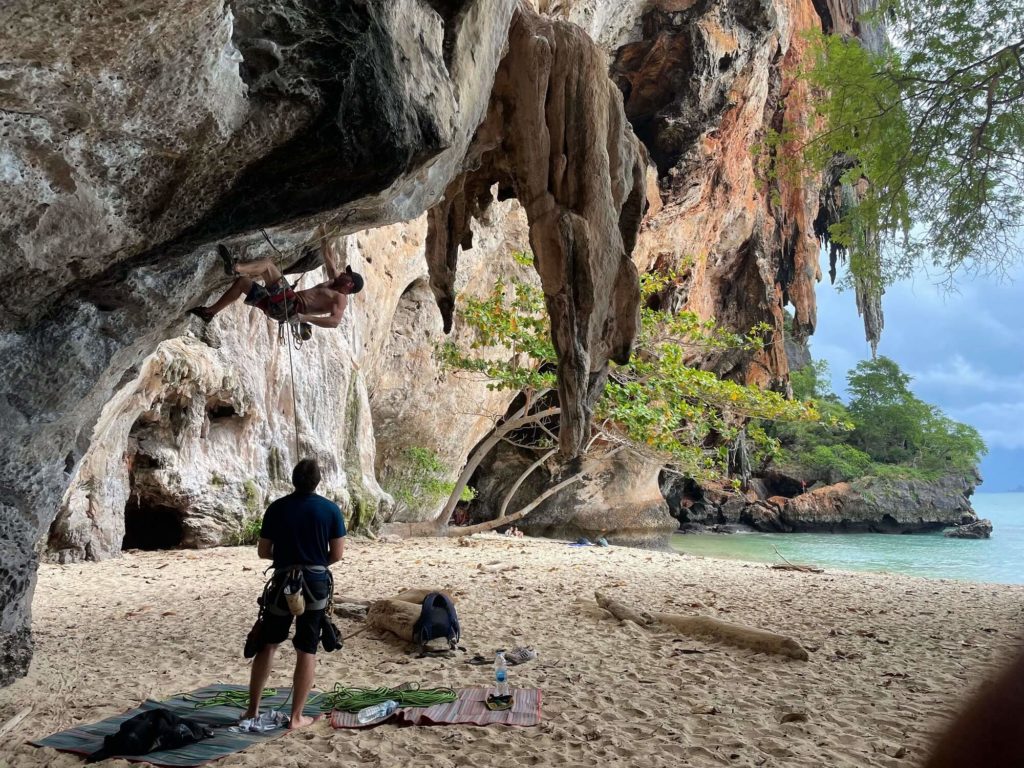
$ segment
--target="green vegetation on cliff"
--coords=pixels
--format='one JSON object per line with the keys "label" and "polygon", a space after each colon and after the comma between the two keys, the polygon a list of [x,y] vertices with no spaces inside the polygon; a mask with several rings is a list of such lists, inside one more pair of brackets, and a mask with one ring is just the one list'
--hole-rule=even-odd
{"label": "green vegetation on cliff", "polygon": [[[714,350],[739,350],[751,352],[762,348],[770,328],[758,325],[744,333],[731,333],[688,312],[674,313],[643,306],[640,313],[640,325],[632,356],[626,365],[612,365],[602,394],[594,406],[595,438],[611,445],[626,444],[661,457],[684,474],[699,478],[721,477],[727,474],[738,440],[750,462],[759,463],[774,455],[779,445],[764,427],[771,422],[816,422],[821,416],[812,404],[788,399],[778,393],[725,380],[689,364],[698,354]],[[449,342],[441,348],[442,357],[451,369],[481,375],[495,387],[525,392],[528,407],[547,414],[543,427],[530,436],[532,448],[554,446],[558,408],[554,402],[556,359],[542,290],[519,281],[507,285],[499,281],[484,299],[465,298],[459,314],[477,336],[470,350]],[[678,278],[670,274],[643,275],[640,286],[646,298]],[[479,350],[496,346],[512,349],[512,355],[485,356]]]}
{"label": "green vegetation on cliff", "polygon": [[819,168],[836,168],[852,202],[828,228],[834,243],[851,251],[851,269],[860,276],[885,282],[906,274],[924,260],[951,274],[962,265],[997,271],[1021,254],[1020,232],[1024,224],[1024,6],[1017,0],[881,0],[876,11],[861,21],[863,29],[884,24],[895,44],[888,47],[879,35],[871,52],[858,39],[828,34],[817,39],[815,63],[807,75],[820,94],[821,130],[806,149]]}
{"label": "green vegetation on cliff", "polygon": [[847,375],[849,403],[844,405],[830,388],[827,363],[818,360],[791,375],[794,398],[815,401],[822,415],[832,426],[817,424],[776,425],[772,431],[783,446],[780,464],[806,468],[812,474],[833,482],[868,476],[915,476],[927,479],[949,474],[972,474],[986,449],[977,429],[949,418],[937,407],[920,400],[910,389],[911,378],[890,358],[879,357],[858,363]]}

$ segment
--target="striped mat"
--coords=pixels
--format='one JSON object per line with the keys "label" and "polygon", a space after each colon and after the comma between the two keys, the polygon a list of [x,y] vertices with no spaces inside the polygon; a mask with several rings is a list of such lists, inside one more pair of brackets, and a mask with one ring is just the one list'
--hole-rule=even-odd
{"label": "striped mat", "polygon": [[[402,725],[434,725],[455,724],[527,726],[535,726],[541,722],[541,707],[542,691],[538,689],[514,689],[513,694],[513,708],[503,711],[489,711],[485,705],[485,699],[492,689],[484,688],[466,688],[458,691],[458,698],[453,702],[438,704],[424,708],[400,708],[386,721]],[[334,710],[331,715],[332,728],[362,728],[373,727],[380,724],[363,725],[358,722],[356,714]]]}
{"label": "striped mat", "polygon": [[[186,717],[216,729],[213,737],[178,749],[157,751],[141,756],[123,756],[123,759],[134,762],[147,762],[154,765],[179,767],[198,766],[242,750],[252,745],[276,739],[288,731],[283,728],[268,734],[248,733],[232,733],[225,728],[237,723],[243,713],[242,709],[228,706],[219,706],[196,709],[194,703],[186,700],[180,695],[164,701],[147,700],[139,707],[93,724],[78,726],[29,743],[38,747],[49,747],[62,751],[85,755],[91,754],[102,746],[104,736],[116,732],[123,722],[139,713],[162,706],[180,717]],[[224,691],[246,691],[247,687],[217,684],[201,688],[186,695],[205,697]],[[263,710],[284,705],[290,693],[290,688],[278,688],[278,694],[263,700]],[[319,708],[307,706],[304,711],[308,715],[320,715]]]}

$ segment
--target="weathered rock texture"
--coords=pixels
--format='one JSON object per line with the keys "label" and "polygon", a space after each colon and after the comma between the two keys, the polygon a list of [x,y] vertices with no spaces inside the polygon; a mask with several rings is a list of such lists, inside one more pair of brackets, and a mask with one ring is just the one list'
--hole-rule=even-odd
{"label": "weathered rock texture", "polygon": [[712,3],[662,0],[652,3],[642,19],[642,38],[618,49],[611,72],[624,91],[627,115],[657,164],[663,206],[644,225],[635,252],[639,266],[678,270],[680,278],[657,298],[661,308],[688,310],[742,332],[763,321],[777,331],[763,354],[694,352],[693,362],[747,383],[784,387],[787,369],[783,345],[783,306],[792,304],[794,333],[801,338],[814,331],[815,319],[814,286],[819,277],[818,243],[813,226],[818,204],[818,181],[770,171],[779,165],[776,154],[796,151],[794,143],[771,149],[764,147],[769,130],[791,126],[797,141],[808,133],[810,108],[806,86],[796,78],[805,56],[804,32],[822,24],[810,0],[724,0]]}
{"label": "weathered rock texture", "polygon": [[[378,485],[402,464],[406,448],[430,448],[451,468],[463,465],[468,449],[487,432],[507,407],[512,394],[488,389],[484,381],[443,371],[433,351],[443,337],[422,257],[426,220],[418,220],[342,237],[338,250],[367,280],[365,291],[352,299],[340,329],[315,331],[313,339],[291,354],[278,337],[277,325],[251,309],[237,304],[200,332],[164,342],[143,362],[139,375],[106,405],[49,533],[48,552],[61,561],[111,558],[127,547],[210,546],[232,542],[244,521],[261,514],[268,500],[290,491],[290,469],[296,462],[291,370],[294,366],[301,455],[318,457],[325,476],[319,492],[341,502],[350,530],[361,531],[391,509],[390,500]],[[527,276],[510,254],[527,240],[521,212],[513,202],[494,206],[487,229],[480,228],[477,248],[465,260],[459,284],[460,294],[487,292],[497,277]],[[469,343],[459,323],[452,334],[460,342]],[[302,278],[310,286],[322,277],[317,273]],[[445,428],[437,428],[443,412]]]}
{"label": "weathered rock texture", "polygon": [[610,361],[627,362],[639,321],[639,291],[636,270],[630,258],[645,207],[646,153],[625,121],[620,94],[607,78],[607,58],[575,24],[548,21],[522,7],[516,14],[509,31],[508,50],[499,67],[488,112],[468,151],[463,172],[447,188],[442,202],[430,211],[427,255],[433,289],[447,329],[452,323],[455,299],[454,286],[459,250],[472,247],[470,222],[491,204],[491,186],[498,184],[498,198],[518,197],[529,221],[529,239],[551,321],[552,335],[559,360],[560,452],[566,458],[577,456],[587,438],[593,406],[603,388]]}
{"label": "weathered rock texture", "polygon": [[[553,495],[515,525],[529,535],[573,540],[581,536],[594,540],[603,536],[612,544],[647,547],[663,547],[678,525],[670,514],[658,482],[663,463],[630,450],[599,449],[591,451],[577,463],[568,468],[558,462],[539,468],[526,479],[510,499],[507,510],[510,515],[537,498],[544,490],[579,472],[583,478]],[[479,470],[475,484],[479,500],[472,505],[474,517],[485,521],[498,517],[501,505],[523,472],[535,462],[538,456],[524,453],[506,442],[497,446]]]}
{"label": "weathered rock texture", "polygon": [[435,202],[461,162],[487,105],[515,0],[469,0],[440,4],[441,13],[424,0],[342,5],[315,0],[241,0],[226,8],[221,0],[193,0],[185,5],[55,2],[42,4],[20,0],[5,8],[0,46],[0,196],[0,277],[5,285],[0,322],[0,425],[5,435],[0,451],[0,684],[23,672],[28,659],[29,611],[36,561],[34,545],[43,536],[86,449],[100,411],[117,387],[133,380],[143,359],[163,339],[182,332],[181,312],[216,285],[213,239],[228,239],[233,246],[259,243],[256,227],[280,225],[273,237],[290,246],[312,226],[295,222],[331,213],[341,233],[410,218]]}
{"label": "weathered rock texture", "polygon": [[978,519],[978,520],[960,525],[944,532],[945,536],[950,538],[971,539],[986,539],[990,538],[993,528],[991,521],[987,519]]}
{"label": "weathered rock texture", "polygon": [[861,532],[906,533],[936,531],[949,526],[970,526],[979,521],[969,502],[976,480],[952,475],[932,481],[870,477],[827,485],[819,484],[802,493],[801,480],[791,475],[774,474],[754,482],[747,493],[738,493],[722,487],[698,487],[692,483],[663,483],[671,511],[684,530],[703,530],[716,527],[745,526],[750,529],[773,532]]}

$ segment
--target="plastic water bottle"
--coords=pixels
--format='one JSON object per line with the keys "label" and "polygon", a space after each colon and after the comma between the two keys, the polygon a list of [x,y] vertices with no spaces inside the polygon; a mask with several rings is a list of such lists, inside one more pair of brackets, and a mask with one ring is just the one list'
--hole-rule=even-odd
{"label": "plastic water bottle", "polygon": [[504,649],[496,650],[495,666],[496,696],[506,696],[510,695],[509,686],[507,680],[507,666]]}
{"label": "plastic water bottle", "polygon": [[357,717],[359,723],[364,725],[382,721],[387,718],[396,711],[399,706],[398,702],[394,700],[387,700],[382,703],[366,707],[358,712]]}

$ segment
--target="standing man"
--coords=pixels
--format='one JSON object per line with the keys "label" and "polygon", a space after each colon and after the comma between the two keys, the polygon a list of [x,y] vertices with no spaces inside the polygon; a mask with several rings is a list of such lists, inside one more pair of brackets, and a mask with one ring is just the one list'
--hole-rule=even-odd
{"label": "standing man", "polygon": [[273,560],[274,576],[264,594],[263,618],[254,629],[257,652],[253,662],[250,681],[250,704],[244,719],[258,717],[261,695],[270,674],[278,645],[287,639],[293,619],[285,593],[297,573],[301,573],[302,590],[306,607],[295,619],[294,645],[297,657],[293,676],[291,730],[311,724],[315,720],[303,714],[303,707],[313,686],[317,648],[324,622],[331,621],[326,614],[332,581],[327,567],[342,560],[346,530],[341,510],[336,504],[314,492],[322,478],[316,460],[306,458],[298,462],[291,474],[295,492],[272,502],[264,515],[258,547],[258,557]]}

